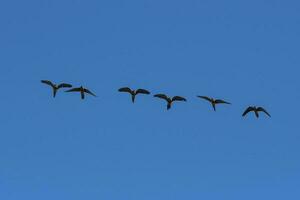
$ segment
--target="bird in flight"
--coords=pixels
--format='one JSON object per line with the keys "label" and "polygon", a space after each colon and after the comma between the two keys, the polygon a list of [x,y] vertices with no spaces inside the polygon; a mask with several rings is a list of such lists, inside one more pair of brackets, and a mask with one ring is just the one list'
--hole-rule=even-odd
{"label": "bird in flight", "polygon": [[249,106],[244,112],[242,115],[243,117],[248,113],[252,111],[253,111],[258,119],[259,116],[259,112],[263,112],[270,117],[272,116],[264,109],[265,108],[253,106]]}
{"label": "bird in flight", "polygon": [[179,96],[175,96],[171,98],[164,94],[157,94],[153,96],[159,98],[166,100],[167,102],[167,110],[168,110],[170,109],[173,102],[176,101],[188,101],[184,98]]}
{"label": "bird in flight", "polygon": [[41,80],[41,82],[48,85],[52,87],[53,91],[53,97],[55,97],[58,90],[58,89],[63,88],[71,88],[72,86],[72,85],[65,83],[58,84],[58,85],[51,82],[52,81],[46,80]]}
{"label": "bird in flight", "polygon": [[149,95],[150,93],[150,92],[144,89],[131,90],[129,87],[125,87],[121,88],[117,91],[122,92],[126,92],[131,94],[132,103],[136,102],[135,101],[135,98],[137,94],[145,94]]}
{"label": "bird in flight", "polygon": [[216,104],[232,104],[230,103],[220,99],[216,99],[205,96],[196,96],[198,97],[206,100],[210,102],[215,112],[216,110]]}
{"label": "bird in flight", "polygon": [[81,96],[81,99],[84,99],[85,97],[85,93],[87,93],[95,97],[97,97],[96,95],[89,90],[85,88],[82,86],[81,87],[75,88],[65,91],[66,92],[80,92]]}

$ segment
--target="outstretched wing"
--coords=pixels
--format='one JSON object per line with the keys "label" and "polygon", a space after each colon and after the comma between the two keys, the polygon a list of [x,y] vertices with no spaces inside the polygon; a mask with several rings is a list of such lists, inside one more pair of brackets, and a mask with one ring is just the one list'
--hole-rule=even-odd
{"label": "outstretched wing", "polygon": [[210,98],[206,96],[196,96],[198,97],[206,100],[210,102],[212,102],[211,98]]}
{"label": "outstretched wing", "polygon": [[255,110],[253,107],[249,106],[244,112],[242,115],[243,116],[244,116],[248,113]]}
{"label": "outstretched wing", "polygon": [[128,87],[125,87],[121,88],[117,91],[121,92],[125,92],[132,93],[132,90]]}
{"label": "outstretched wing", "polygon": [[264,108],[260,107],[259,107],[258,106],[257,111],[261,111],[268,115],[270,118],[271,116]]}
{"label": "outstretched wing", "polygon": [[79,88],[75,88],[71,89],[64,92],[80,92],[82,90]]}
{"label": "outstretched wing", "polygon": [[219,104],[232,104],[230,103],[220,99],[218,99],[214,101],[216,102],[214,103]]}
{"label": "outstretched wing", "polygon": [[136,94],[148,94],[146,95],[150,94],[150,92],[144,89],[138,89],[137,91],[136,89]]}
{"label": "outstretched wing", "polygon": [[84,89],[84,93],[85,92],[95,97],[98,97],[96,95],[89,90],[88,89]]}
{"label": "outstretched wing", "polygon": [[157,94],[153,96],[159,98],[166,100],[167,101],[169,101],[168,97],[164,94]]}
{"label": "outstretched wing", "polygon": [[49,85],[53,87],[55,87],[55,86],[51,81],[47,80],[41,80],[42,83]]}
{"label": "outstretched wing", "polygon": [[175,95],[172,99],[172,101],[187,101],[184,97],[176,96]]}
{"label": "outstretched wing", "polygon": [[62,83],[58,85],[58,89],[61,88],[70,88],[73,86],[71,84],[63,83]]}

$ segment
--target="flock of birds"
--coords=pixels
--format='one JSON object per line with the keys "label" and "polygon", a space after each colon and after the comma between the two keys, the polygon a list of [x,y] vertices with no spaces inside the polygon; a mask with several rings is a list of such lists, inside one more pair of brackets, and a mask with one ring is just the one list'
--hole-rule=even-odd
{"label": "flock of birds", "polygon": [[[88,89],[81,86],[73,89],[71,84],[64,83],[56,84],[55,84],[48,80],[41,80],[41,82],[48,85],[52,87],[53,95],[53,97],[55,97],[57,93],[58,90],[62,88],[71,88],[71,89],[64,91],[67,92],[80,92],[81,98],[81,99],[85,99],[85,94],[88,94],[93,96],[96,97],[96,95]],[[170,97],[164,94],[155,94],[154,97],[162,99],[166,101],[167,103],[167,110],[169,110],[174,102],[177,101],[181,101],[185,102],[187,101],[184,97],[178,96],[176,96]],[[130,94],[131,96],[132,103],[136,102],[135,101],[136,95],[140,94],[149,95],[150,93],[148,90],[142,89],[133,90],[128,87],[124,87],[117,90],[120,92],[125,92]],[[254,112],[256,117],[258,118],[259,116],[259,112],[264,112],[267,116],[271,117],[271,115],[262,107],[250,106],[243,112],[242,116],[246,115],[250,112]],[[216,105],[219,104],[232,104],[228,102],[221,99],[216,99],[205,96],[196,96],[207,101],[212,105],[214,111],[216,111]]]}

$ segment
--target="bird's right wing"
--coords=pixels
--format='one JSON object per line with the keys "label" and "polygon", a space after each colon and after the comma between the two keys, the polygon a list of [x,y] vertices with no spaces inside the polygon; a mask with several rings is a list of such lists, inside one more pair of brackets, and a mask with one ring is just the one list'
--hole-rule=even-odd
{"label": "bird's right wing", "polygon": [[121,92],[125,92],[132,93],[132,90],[128,87],[125,87],[121,88],[117,91]]}
{"label": "bird's right wing", "polygon": [[205,96],[196,96],[198,97],[206,100],[210,102],[212,102],[212,101],[209,97]]}
{"label": "bird's right wing", "polygon": [[249,106],[244,112],[242,115],[243,116],[244,116],[248,113],[255,110],[253,107]]}
{"label": "bird's right wing", "polygon": [[176,96],[175,95],[172,99],[172,101],[187,101],[184,97]]}
{"label": "bird's right wing", "polygon": [[82,90],[79,88],[73,88],[71,89],[64,92],[80,92]]}
{"label": "bird's right wing", "polygon": [[261,111],[268,115],[270,118],[271,116],[264,108],[260,107],[259,107],[258,106],[257,111]]}
{"label": "bird's right wing", "polygon": [[138,89],[137,91],[136,89],[136,94],[149,94],[151,93],[147,90],[143,89]]}
{"label": "bird's right wing", "polygon": [[164,94],[157,94],[153,96],[159,98],[166,100],[167,101],[169,101],[167,96]]}
{"label": "bird's right wing", "polygon": [[53,83],[51,81],[47,80],[41,80],[42,83],[49,85],[53,87],[55,87]]}

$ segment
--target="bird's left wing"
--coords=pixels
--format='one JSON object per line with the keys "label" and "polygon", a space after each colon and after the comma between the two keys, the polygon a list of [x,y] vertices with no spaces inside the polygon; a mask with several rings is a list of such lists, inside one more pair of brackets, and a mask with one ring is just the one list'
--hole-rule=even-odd
{"label": "bird's left wing", "polygon": [[71,85],[72,84],[62,83],[58,85],[58,88],[70,88],[73,86]]}
{"label": "bird's left wing", "polygon": [[149,94],[151,93],[147,90],[143,89],[137,89],[136,92],[136,94]]}
{"label": "bird's left wing", "polygon": [[89,90],[88,89],[84,89],[84,93],[85,92],[95,97],[98,97],[96,95]]}
{"label": "bird's left wing", "polygon": [[220,99],[218,99],[214,101],[216,102],[214,103],[219,103],[228,104],[232,104],[230,103]]}
{"label": "bird's left wing", "polygon": [[264,108],[260,107],[259,107],[258,106],[257,111],[261,111],[268,115],[270,118],[271,116]]}
{"label": "bird's left wing", "polygon": [[184,97],[176,96],[175,95],[172,99],[172,101],[187,101]]}
{"label": "bird's left wing", "polygon": [[81,91],[80,88],[73,88],[71,89],[64,92],[80,92]]}

